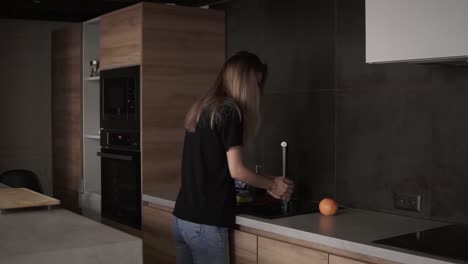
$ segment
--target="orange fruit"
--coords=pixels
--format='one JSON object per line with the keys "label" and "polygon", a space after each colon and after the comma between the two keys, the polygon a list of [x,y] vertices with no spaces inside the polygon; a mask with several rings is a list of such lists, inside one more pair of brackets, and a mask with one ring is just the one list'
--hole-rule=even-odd
{"label": "orange fruit", "polygon": [[336,214],[338,207],[338,205],[336,201],[331,198],[325,198],[321,200],[319,204],[319,209],[322,214],[326,216],[330,216]]}

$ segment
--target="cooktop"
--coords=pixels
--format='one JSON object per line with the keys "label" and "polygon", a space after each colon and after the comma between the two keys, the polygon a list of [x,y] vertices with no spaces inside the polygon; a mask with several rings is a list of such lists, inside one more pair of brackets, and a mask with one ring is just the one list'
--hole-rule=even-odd
{"label": "cooktop", "polygon": [[468,225],[450,225],[428,230],[394,237],[381,240],[374,241],[374,243],[415,251],[437,256],[453,259],[455,260],[468,261]]}

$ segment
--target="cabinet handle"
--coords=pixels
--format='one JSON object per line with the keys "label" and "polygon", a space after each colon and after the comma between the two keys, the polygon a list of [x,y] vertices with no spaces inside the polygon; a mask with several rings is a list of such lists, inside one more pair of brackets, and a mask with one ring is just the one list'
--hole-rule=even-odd
{"label": "cabinet handle", "polygon": [[121,160],[132,161],[133,159],[133,157],[129,155],[125,155],[115,154],[107,153],[97,152],[97,156],[100,156],[104,158],[118,159]]}

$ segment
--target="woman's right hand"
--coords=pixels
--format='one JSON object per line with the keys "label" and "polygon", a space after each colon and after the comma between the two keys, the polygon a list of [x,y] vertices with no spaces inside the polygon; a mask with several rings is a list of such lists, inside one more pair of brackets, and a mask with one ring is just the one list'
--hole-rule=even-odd
{"label": "woman's right hand", "polygon": [[294,191],[295,186],[293,182],[289,179],[284,177],[272,177],[273,183],[271,187],[268,191],[272,196],[278,199],[288,199]]}

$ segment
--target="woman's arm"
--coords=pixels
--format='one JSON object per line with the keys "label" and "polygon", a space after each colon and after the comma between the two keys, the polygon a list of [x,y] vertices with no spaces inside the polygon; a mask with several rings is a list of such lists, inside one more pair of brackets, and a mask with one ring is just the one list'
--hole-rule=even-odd
{"label": "woman's arm", "polygon": [[271,193],[278,198],[278,197],[283,198],[289,197],[293,193],[294,186],[293,182],[286,178],[280,177],[275,177],[259,175],[256,174],[252,171],[245,167],[243,160],[243,150],[242,146],[237,146],[229,148],[227,152],[227,157],[229,169],[232,178],[236,179],[255,187],[264,189]]}

